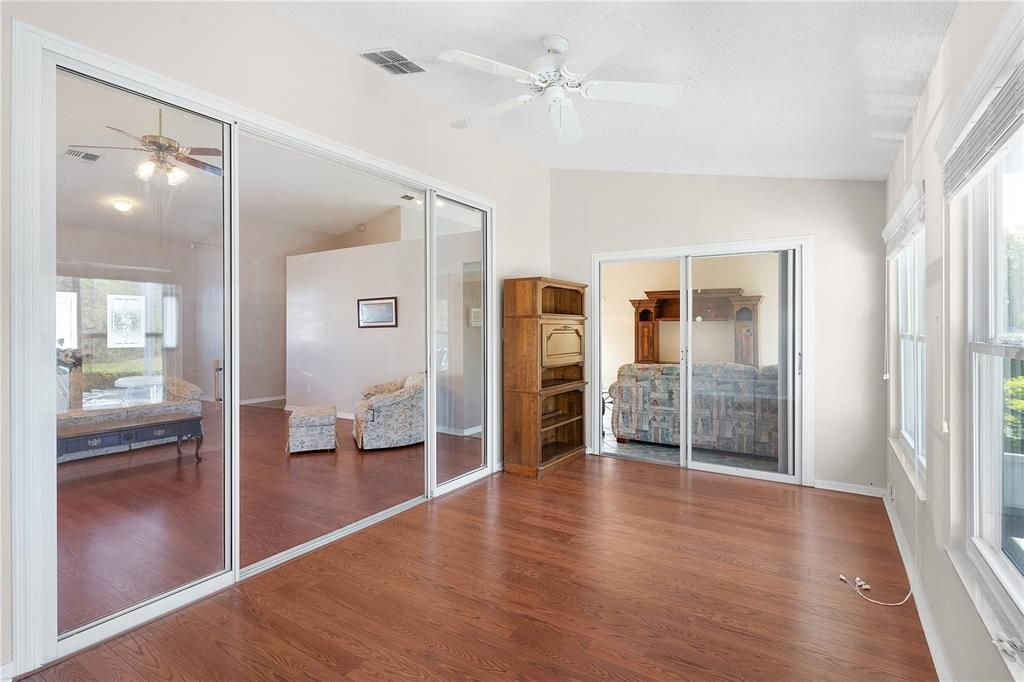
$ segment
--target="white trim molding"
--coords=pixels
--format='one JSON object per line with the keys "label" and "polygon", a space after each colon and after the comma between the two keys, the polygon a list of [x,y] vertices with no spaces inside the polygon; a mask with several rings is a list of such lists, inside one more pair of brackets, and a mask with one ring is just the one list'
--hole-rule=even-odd
{"label": "white trim molding", "polygon": [[[956,680],[950,665],[948,656],[935,619],[926,597],[923,583],[918,572],[912,549],[889,497],[883,495],[883,501],[896,543],[906,571],[913,599],[938,678],[943,682]],[[914,499],[914,505],[919,503]]]}
{"label": "white trim molding", "polygon": [[[34,368],[53,364],[51,328],[55,318],[48,274],[55,276],[55,261],[44,256],[55,252],[55,233],[35,228],[48,219],[41,184],[31,181],[45,174],[44,159],[53,158],[41,149],[44,126],[53,122],[53,112],[47,113],[44,104],[45,40],[22,23],[12,22],[12,66],[11,149],[10,370],[11,580],[11,675],[20,674],[56,658],[57,607],[55,586],[57,579],[57,547],[50,541],[56,528],[56,489],[50,482],[56,480],[56,458],[30,455],[47,451],[56,438],[55,420],[49,418],[56,403],[47,382],[34,381]],[[39,513],[17,513],[31,508]]]}
{"label": "white trim molding", "polygon": [[1024,56],[1024,3],[1010,3],[1006,15],[975,68],[956,108],[936,140],[935,150],[940,161],[944,164],[962,141],[992,96],[1000,78],[1008,75],[1006,71],[1008,65]]}
{"label": "white trim molding", "polygon": [[280,395],[278,396],[273,396],[253,398],[241,400],[237,401],[239,405],[251,405],[268,402],[286,400],[286,395]]}
{"label": "white trim molding", "polygon": [[838,481],[820,480],[814,481],[814,487],[819,489],[854,494],[871,497],[882,498],[886,497],[886,488],[871,485],[859,484]]}

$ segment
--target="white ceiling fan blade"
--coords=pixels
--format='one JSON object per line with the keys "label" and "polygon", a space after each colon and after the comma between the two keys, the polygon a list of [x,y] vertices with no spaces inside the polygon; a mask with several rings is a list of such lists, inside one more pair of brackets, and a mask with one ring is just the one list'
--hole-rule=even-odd
{"label": "white ceiling fan blade", "polygon": [[473,126],[482,121],[496,117],[507,112],[523,106],[534,100],[536,95],[521,95],[477,113],[459,120],[452,123],[450,127],[457,128],[468,128]]}
{"label": "white ceiling fan blade", "polygon": [[671,84],[613,81],[586,81],[580,89],[581,96],[588,99],[651,105],[671,106],[676,103],[682,98],[683,92],[682,86]]}
{"label": "white ceiling fan blade", "polygon": [[573,103],[571,99],[563,99],[552,102],[549,106],[549,111],[554,129],[561,145],[573,144],[583,139],[584,133]]}
{"label": "white ceiling fan blade", "polygon": [[571,51],[569,57],[562,66],[562,70],[578,78],[582,78],[624,47],[638,39],[642,32],[640,26],[630,19],[619,15],[611,14],[604,19],[587,39],[577,48]]}
{"label": "white ceiling fan blade", "polygon": [[443,61],[494,75],[510,78],[521,81],[529,82],[533,80],[534,75],[523,69],[460,50],[448,50],[440,54],[438,58]]}

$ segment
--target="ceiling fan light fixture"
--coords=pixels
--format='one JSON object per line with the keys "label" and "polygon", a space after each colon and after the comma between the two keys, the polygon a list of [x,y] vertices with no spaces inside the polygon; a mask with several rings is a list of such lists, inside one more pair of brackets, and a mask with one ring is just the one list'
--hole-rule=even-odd
{"label": "ceiling fan light fixture", "polygon": [[155,162],[150,159],[139,164],[134,174],[139,180],[147,181],[155,174],[157,166]]}
{"label": "ceiling fan light fixture", "polygon": [[171,186],[176,186],[181,184],[188,180],[189,176],[187,173],[177,166],[171,166],[166,173],[167,184]]}

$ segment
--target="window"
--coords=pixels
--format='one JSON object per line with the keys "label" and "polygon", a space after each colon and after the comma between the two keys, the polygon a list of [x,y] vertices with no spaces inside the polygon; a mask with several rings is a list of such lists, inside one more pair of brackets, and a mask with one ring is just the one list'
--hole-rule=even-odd
{"label": "window", "polygon": [[1024,380],[1024,141],[1019,137],[969,191],[967,198],[969,223],[969,309],[968,340],[971,389],[971,449],[973,481],[973,540],[1011,593],[1020,588],[1019,574],[1024,572]]}
{"label": "window", "polygon": [[925,450],[925,391],[926,385],[925,364],[925,310],[924,301],[925,279],[925,235],[921,230],[895,255],[897,287],[898,349],[898,435],[908,451],[912,453],[921,474],[926,466]]}
{"label": "window", "polygon": [[56,346],[60,349],[79,349],[78,332],[78,293],[71,291],[56,291]]}

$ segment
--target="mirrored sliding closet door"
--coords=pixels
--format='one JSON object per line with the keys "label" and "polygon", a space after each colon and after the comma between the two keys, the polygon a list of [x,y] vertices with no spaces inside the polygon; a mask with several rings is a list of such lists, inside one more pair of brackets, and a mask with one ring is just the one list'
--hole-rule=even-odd
{"label": "mirrored sliding closet door", "polygon": [[485,237],[487,212],[438,195],[434,203],[434,328],[433,349],[436,377],[436,482],[441,485],[480,469],[486,465],[485,401],[486,339]]}
{"label": "mirrored sliding closet door", "polygon": [[310,152],[243,132],[239,137],[239,286],[240,564],[244,568],[267,566],[425,494],[426,390],[426,304],[425,193]]}
{"label": "mirrored sliding closet door", "polygon": [[230,568],[229,507],[230,452],[224,400],[227,332],[225,286],[228,131],[219,121],[67,71],[56,71],[56,285],[55,290],[58,631],[64,635]]}

